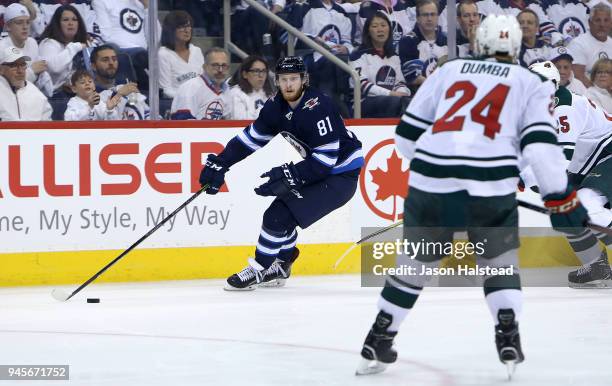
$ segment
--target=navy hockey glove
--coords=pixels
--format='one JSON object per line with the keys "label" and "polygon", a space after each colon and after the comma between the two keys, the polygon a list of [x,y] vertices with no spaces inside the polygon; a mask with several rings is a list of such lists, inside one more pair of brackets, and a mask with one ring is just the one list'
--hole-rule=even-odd
{"label": "navy hockey glove", "polygon": [[412,83],[418,76],[422,75],[425,65],[423,61],[416,59],[415,60],[411,60],[404,63],[401,68],[402,73],[407,83]]}
{"label": "navy hockey glove", "polygon": [[270,171],[261,175],[262,179],[266,177],[270,179],[269,180],[255,189],[255,193],[262,196],[283,196],[291,192],[297,193],[297,190],[303,186],[304,182],[300,177],[296,167],[293,163],[286,163],[280,166],[272,168]]}
{"label": "navy hockey glove", "polygon": [[551,222],[554,229],[564,233],[575,234],[580,233],[587,223],[589,219],[586,211],[578,199],[575,189],[569,184],[566,191],[562,193],[549,194],[543,197],[544,202],[550,213]]}
{"label": "navy hockey glove", "polygon": [[199,181],[201,186],[208,185],[208,188],[206,189],[206,193],[213,195],[217,193],[224,182],[225,173],[229,170],[217,155],[211,154],[207,158],[205,165],[200,174]]}

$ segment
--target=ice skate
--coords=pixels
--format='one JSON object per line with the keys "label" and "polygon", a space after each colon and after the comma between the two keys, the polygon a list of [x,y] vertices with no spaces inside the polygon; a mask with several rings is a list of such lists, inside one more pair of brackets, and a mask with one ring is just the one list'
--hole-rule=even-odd
{"label": "ice skate", "polygon": [[569,287],[578,289],[583,288],[612,288],[612,271],[609,264],[607,256],[607,252],[603,250],[599,258],[595,262],[582,266],[578,270],[569,272],[568,279]]}
{"label": "ice skate", "polygon": [[510,380],[514,373],[517,364],[523,362],[524,356],[521,348],[519,331],[518,330],[518,324],[515,320],[515,315],[513,309],[499,309],[498,316],[499,323],[495,327],[495,334],[496,345],[500,361],[507,365],[508,379]]}
{"label": "ice skate", "polygon": [[262,280],[263,276],[264,268],[252,258],[248,258],[249,265],[246,268],[239,272],[230,276],[227,280],[224,289],[230,291],[241,291],[254,290]]}
{"label": "ice skate", "polygon": [[264,271],[262,281],[259,287],[283,287],[290,276],[291,272],[291,267],[299,255],[299,250],[295,248],[293,255],[289,260],[285,261],[278,259],[266,270]]}
{"label": "ice skate", "polygon": [[397,333],[388,331],[388,327],[392,324],[392,315],[388,314],[383,311],[380,311],[365,340],[361,353],[362,358],[356,371],[356,375],[366,375],[379,373],[385,370],[388,364],[395,362],[397,358],[397,353],[393,348],[393,340]]}

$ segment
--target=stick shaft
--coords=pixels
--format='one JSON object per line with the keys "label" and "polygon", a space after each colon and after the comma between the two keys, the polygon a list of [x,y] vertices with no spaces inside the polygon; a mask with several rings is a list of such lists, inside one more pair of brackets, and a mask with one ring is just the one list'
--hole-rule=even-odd
{"label": "stick shaft", "polygon": [[78,293],[94,281],[101,275],[125,256],[150,236],[162,226],[190,203],[209,187],[205,185],[177,208],[160,222],[153,227],[148,232],[135,242],[118,256],[85,282],[69,295],[66,300],[68,300]]}

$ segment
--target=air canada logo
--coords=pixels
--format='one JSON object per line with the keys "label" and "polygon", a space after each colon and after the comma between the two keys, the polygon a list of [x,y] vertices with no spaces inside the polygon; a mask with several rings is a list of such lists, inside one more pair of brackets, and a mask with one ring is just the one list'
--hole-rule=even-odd
{"label": "air canada logo", "polygon": [[138,33],[142,30],[143,20],[137,12],[131,9],[127,8],[121,11],[120,16],[120,23],[123,29],[131,33]]}
{"label": "air canada logo", "polygon": [[361,194],[368,208],[378,216],[384,219],[395,221],[403,218],[403,203],[408,191],[408,178],[409,174],[408,161],[406,161],[397,153],[393,139],[388,139],[380,142],[373,147],[366,155],[365,160],[365,164],[362,170],[359,182]]}
{"label": "air canada logo", "polygon": [[218,101],[211,101],[213,102],[209,103],[205,111],[205,119],[210,120],[218,120],[222,119],[223,115],[223,108],[222,104]]}

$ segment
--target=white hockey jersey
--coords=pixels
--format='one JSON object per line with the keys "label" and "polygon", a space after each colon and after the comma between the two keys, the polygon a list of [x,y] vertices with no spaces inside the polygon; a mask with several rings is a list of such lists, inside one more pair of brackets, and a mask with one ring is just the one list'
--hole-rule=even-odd
{"label": "white hockey jersey", "polygon": [[232,113],[229,119],[242,120],[252,120],[256,119],[265,103],[269,98],[263,90],[253,91],[249,94],[246,94],[238,85],[234,85],[229,91],[232,103]]}
{"label": "white hockey jersey", "polygon": [[[64,120],[69,121],[105,120],[118,120],[122,119],[119,109],[121,103],[113,109],[109,110],[106,107],[106,101],[110,98],[105,96],[105,101],[102,103],[102,96],[99,103],[92,108],[87,101],[77,96],[73,96],[68,102],[66,110],[64,114]],[[125,106],[125,101],[123,103]]]}
{"label": "white hockey jersey", "polygon": [[[143,3],[139,0],[92,0],[92,7],[95,12],[101,36],[104,41],[117,44],[121,48],[132,48],[139,47],[147,49],[148,45],[148,36],[149,32],[148,17],[148,8],[145,9]],[[161,26],[158,20],[158,31],[161,31]],[[155,38],[159,41],[159,35]]]}
{"label": "white hockey jersey", "polygon": [[177,94],[173,100],[171,108],[171,119],[176,120],[186,120],[190,119],[207,120],[213,120],[228,119],[232,114],[232,105],[228,87],[225,82],[220,89],[207,78],[205,73],[198,77],[189,80],[179,87]]}
{"label": "white hockey jersey", "polygon": [[574,152],[567,170],[571,173],[585,175],[605,157],[612,153],[612,116],[607,115],[602,109],[590,101],[586,98],[572,94],[572,107],[576,106],[576,115],[584,121],[584,125],[581,131],[576,138]]}
{"label": "white hockey jersey", "polygon": [[554,120],[551,113],[554,90],[553,84],[528,70],[517,65],[492,61],[458,59],[447,62],[430,75],[415,95],[396,130],[396,145],[403,155],[411,160],[410,186],[424,191],[436,193],[447,193],[465,190],[472,196],[499,196],[512,194],[516,191],[518,179],[518,157],[522,154],[532,165],[537,158],[536,173],[543,194],[564,191],[567,185],[567,178],[564,168],[558,166],[558,161],[565,159],[558,144]]}
{"label": "white hockey jersey", "polygon": [[[361,92],[362,98],[369,96],[384,96],[389,95],[391,91],[395,91],[404,92],[410,94],[401,71],[401,66],[399,56],[395,55],[388,57],[383,57],[373,50],[367,50],[365,51],[356,51],[351,54],[349,64],[360,74]],[[352,77],[349,82],[351,88],[355,87]]]}
{"label": "white hockey jersey", "polygon": [[589,9],[584,3],[578,0],[542,0],[540,3],[550,20],[555,26],[557,30],[563,37],[566,43],[573,39],[589,30],[588,20],[589,16]]}
{"label": "white hockey jersey", "polygon": [[336,45],[344,45],[350,53],[353,49],[351,41],[351,35],[352,25],[343,8],[339,6],[333,1],[331,6],[326,5],[320,0],[312,0],[310,3],[310,8],[304,17],[303,24],[301,29],[304,34],[313,37],[320,37],[330,47]]}
{"label": "white hockey jersey", "polygon": [[176,52],[165,47],[160,47],[159,52],[159,82],[165,96],[173,99],[179,87],[183,83],[202,74],[204,61],[202,50],[196,46],[190,43],[189,48],[189,59],[186,63]]}

